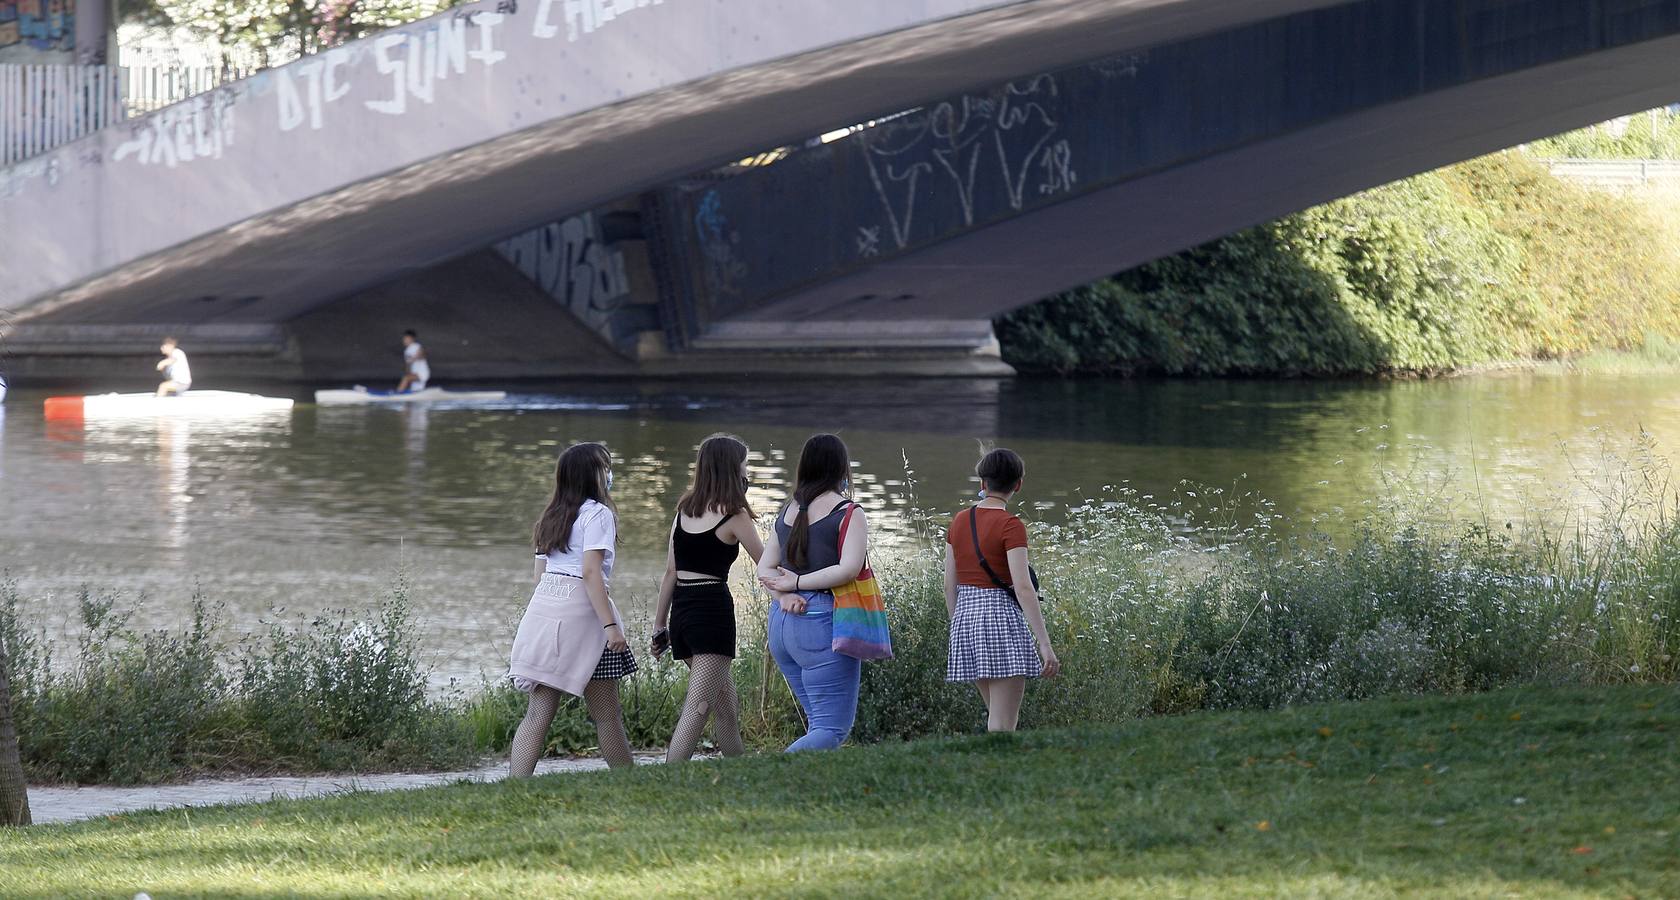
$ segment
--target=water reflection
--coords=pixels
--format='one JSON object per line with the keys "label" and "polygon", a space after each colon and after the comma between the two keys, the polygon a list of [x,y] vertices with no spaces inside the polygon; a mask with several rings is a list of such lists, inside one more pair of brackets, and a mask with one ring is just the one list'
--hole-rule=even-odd
{"label": "water reflection", "polygon": [[156,438],[159,463],[158,470],[162,476],[157,505],[159,516],[166,521],[163,544],[166,551],[159,562],[177,569],[186,561],[183,552],[188,542],[188,506],[193,500],[190,491],[190,468],[189,445],[193,424],[187,419],[166,418],[158,420]]}
{"label": "water reflection", "polygon": [[301,612],[369,603],[405,572],[443,673],[493,671],[529,586],[529,527],[549,494],[557,451],[577,440],[604,440],[616,455],[621,545],[614,592],[630,607],[651,601],[662,568],[669,518],[700,441],[715,431],[735,432],[749,442],[753,506],[767,515],[787,496],[799,447],[815,429],[838,430],[854,452],[854,486],[883,554],[923,544],[912,509],[951,512],[972,499],[979,440],[998,440],[1024,453],[1029,466],[1025,502],[1032,518],[1055,521],[1064,507],[1124,481],[1143,493],[1166,497],[1184,480],[1254,490],[1297,518],[1411,497],[1433,515],[1499,520],[1533,509],[1588,510],[1626,471],[1641,426],[1661,448],[1680,443],[1680,377],[1525,376],[1402,383],[945,381],[818,383],[560,385],[489,408],[298,408],[263,418],[228,421],[135,421],[77,426],[42,421],[38,397],[13,394],[0,421],[0,561],[30,594],[54,594],[45,621],[63,621],[71,592],[83,582],[148,594],[138,625],[179,622],[195,586],[225,604],[234,627],[250,627],[273,606]]}

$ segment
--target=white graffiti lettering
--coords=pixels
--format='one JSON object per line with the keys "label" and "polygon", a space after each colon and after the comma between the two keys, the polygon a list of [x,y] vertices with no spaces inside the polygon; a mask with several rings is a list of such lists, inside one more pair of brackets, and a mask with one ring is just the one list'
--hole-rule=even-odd
{"label": "white graffiti lettering", "polygon": [[553,8],[558,5],[565,23],[568,41],[575,41],[638,9],[663,4],[664,0],[541,0],[532,27],[532,36],[542,39],[549,39],[559,35],[559,28],[553,20]]}
{"label": "white graffiti lettering", "polygon": [[[999,184],[990,173],[999,173],[1005,202],[1016,212],[1023,209],[1035,166],[1042,169],[1041,178],[1033,184],[1039,197],[1072,190],[1077,181],[1069,141],[1055,139],[1060,125],[1050,110],[1061,89],[1053,76],[1043,75],[1010,84],[987,95],[973,95],[938,104],[925,112],[855,135],[897,250],[912,244],[918,200],[936,200],[944,194],[925,190],[921,177],[941,172],[948,179],[963,226],[974,226],[982,186]],[[858,256],[879,255],[880,243],[859,237],[855,240]],[[996,168],[982,162],[988,155],[995,160]]]}
{"label": "white graffiti lettering", "polygon": [[376,101],[365,101],[365,106],[374,111],[390,115],[402,115],[407,109],[405,84],[406,80],[403,61],[390,57],[390,51],[397,46],[405,44],[409,39],[399,32],[379,36],[374,42],[374,55],[377,72],[391,77],[393,94],[389,99]]}
{"label": "white graffiti lettering", "polygon": [[506,58],[506,52],[495,49],[493,29],[505,20],[506,16],[499,12],[479,12],[471,17],[472,21],[480,30],[480,47],[467,54],[473,59],[480,61],[488,68]]}
{"label": "white graffiti lettering", "polygon": [[132,157],[142,165],[163,165],[170,168],[199,159],[219,159],[233,142],[233,94],[226,91],[216,91],[155,113],[112,152],[111,161],[116,162]]}
{"label": "white graffiti lettering", "polygon": [[466,74],[467,54],[466,20],[460,19],[447,19],[439,22],[436,33],[435,62],[436,77],[440,80],[447,79],[452,68],[457,76]]}
{"label": "white graffiti lettering", "polygon": [[[341,99],[349,93],[350,86],[339,81],[339,71],[346,63],[347,52],[340,50],[333,50],[292,67],[282,67],[274,70],[279,118],[278,124],[282,131],[289,131],[301,126],[307,117],[311,130],[321,130],[324,126],[324,107]],[[299,78],[305,83],[301,94],[296,82]],[[295,67],[297,79],[292,76]]]}

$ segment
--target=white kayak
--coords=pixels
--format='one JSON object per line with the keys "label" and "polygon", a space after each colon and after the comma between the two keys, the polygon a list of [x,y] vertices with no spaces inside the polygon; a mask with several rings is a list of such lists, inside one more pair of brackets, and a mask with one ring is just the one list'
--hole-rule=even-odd
{"label": "white kayak", "polygon": [[232,417],[288,410],[293,406],[293,400],[245,393],[208,390],[190,390],[183,395],[162,397],[146,393],[50,397],[44,401],[45,417],[49,419],[139,418],[162,416],[203,417]]}
{"label": "white kayak", "polygon": [[495,401],[505,399],[507,395],[505,391],[450,391],[435,387],[401,393],[368,389],[359,385],[352,389],[319,390],[315,392],[315,402],[319,405],[364,405],[368,404],[479,401]]}

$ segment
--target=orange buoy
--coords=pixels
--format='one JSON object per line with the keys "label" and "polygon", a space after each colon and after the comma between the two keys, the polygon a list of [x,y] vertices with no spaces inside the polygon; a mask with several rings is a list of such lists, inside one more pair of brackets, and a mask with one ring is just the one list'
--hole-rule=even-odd
{"label": "orange buoy", "polygon": [[44,401],[45,419],[50,420],[81,420],[83,416],[83,406],[84,398],[80,396],[61,396],[48,398]]}

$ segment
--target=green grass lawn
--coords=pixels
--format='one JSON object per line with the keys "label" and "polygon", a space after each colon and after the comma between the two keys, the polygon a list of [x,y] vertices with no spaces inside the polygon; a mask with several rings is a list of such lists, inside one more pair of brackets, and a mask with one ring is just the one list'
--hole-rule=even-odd
{"label": "green grass lawn", "polygon": [[771,756],[506,783],[206,810],[135,814],[0,835],[0,897],[81,896],[307,896],[788,895],[1099,896],[1680,896],[1680,688],[1519,689],[1453,698],[1410,698],[1249,713],[1203,713],[1109,727],[852,748],[828,755]]}

